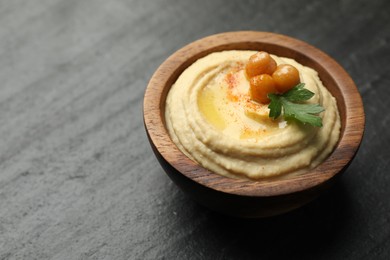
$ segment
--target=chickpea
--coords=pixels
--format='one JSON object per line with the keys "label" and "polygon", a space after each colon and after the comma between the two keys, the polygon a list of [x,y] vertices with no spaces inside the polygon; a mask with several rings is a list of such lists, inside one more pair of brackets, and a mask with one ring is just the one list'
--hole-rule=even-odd
{"label": "chickpea", "polygon": [[270,100],[267,95],[270,93],[274,93],[277,92],[276,87],[274,80],[270,75],[266,74],[262,74],[252,77],[250,80],[250,93],[252,100],[256,101],[257,102],[265,104],[270,102]]}
{"label": "chickpea", "polygon": [[277,88],[278,92],[283,93],[287,91],[295,86],[300,83],[299,72],[294,66],[287,64],[281,64],[283,65],[278,65],[275,71],[274,73],[273,71],[272,78],[273,78],[276,85],[276,90]]}
{"label": "chickpea", "polygon": [[263,74],[267,74],[271,75],[276,69],[277,65],[275,61],[267,52],[261,51],[250,57],[245,69],[247,74],[248,78],[250,78],[254,76]]}

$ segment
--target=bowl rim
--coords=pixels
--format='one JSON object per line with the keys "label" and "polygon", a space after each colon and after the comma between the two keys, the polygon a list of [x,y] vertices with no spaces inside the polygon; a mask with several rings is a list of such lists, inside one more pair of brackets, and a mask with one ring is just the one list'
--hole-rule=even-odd
{"label": "bowl rim", "polygon": [[[203,186],[225,193],[243,196],[265,197],[290,194],[313,188],[326,182],[344,170],[355,156],[363,138],[365,121],[363,102],[355,84],[347,72],[333,59],[322,51],[303,41],[287,36],[270,32],[248,31],[236,31],[211,35],[188,44],[175,52],[162,63],[152,76],[145,91],[143,107],[144,121],[145,128],[151,144],[155,149],[172,167],[185,176]],[[176,145],[172,142],[165,126],[164,107],[166,94],[179,75],[196,60],[214,51],[238,49],[243,43],[251,49],[259,50],[257,46],[268,46],[264,49],[282,48],[290,52],[289,58],[304,57],[320,66],[331,76],[341,93],[345,107],[345,117],[344,127],[338,143],[332,153],[319,165],[306,173],[286,179],[266,179],[255,181],[229,178],[212,172],[190,159],[178,149]]]}

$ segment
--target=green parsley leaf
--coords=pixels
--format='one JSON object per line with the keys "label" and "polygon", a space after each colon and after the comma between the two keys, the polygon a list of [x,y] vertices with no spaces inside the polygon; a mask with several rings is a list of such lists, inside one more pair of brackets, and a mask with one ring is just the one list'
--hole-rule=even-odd
{"label": "green parsley leaf", "polygon": [[293,102],[305,101],[308,100],[314,96],[314,93],[304,88],[305,83],[301,83],[299,84],[282,95],[284,97],[290,101]]}
{"label": "green parsley leaf", "polygon": [[314,93],[304,88],[304,83],[301,83],[296,86],[290,90],[283,94],[269,94],[268,96],[271,101],[268,107],[270,110],[269,117],[276,119],[283,113],[283,115],[287,120],[292,119],[299,121],[304,124],[308,124],[319,127],[322,127],[322,118],[315,115],[326,110],[318,104],[306,104],[301,102],[308,100],[314,96]]}
{"label": "green parsley leaf", "polygon": [[284,109],[284,114],[286,118],[293,118],[303,123],[307,123],[313,125],[313,126],[322,127],[322,121],[321,117],[319,117],[312,114],[317,114],[323,111],[325,109],[318,104],[301,104],[293,103],[284,98],[282,98],[282,102],[281,102]]}
{"label": "green parsley leaf", "polygon": [[268,96],[271,100],[271,102],[268,107],[270,110],[269,117],[276,119],[277,118],[281,115],[282,109],[282,104],[281,100],[278,95],[274,94],[269,94]]}

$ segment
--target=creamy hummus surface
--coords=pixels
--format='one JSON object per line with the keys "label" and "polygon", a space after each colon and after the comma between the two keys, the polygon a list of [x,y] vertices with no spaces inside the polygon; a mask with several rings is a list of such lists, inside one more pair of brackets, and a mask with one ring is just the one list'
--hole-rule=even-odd
{"label": "creamy hummus surface", "polygon": [[183,72],[172,87],[167,97],[165,114],[167,128],[172,140],[184,154],[204,167],[218,174],[230,177],[256,180],[269,177],[283,177],[303,173],[321,163],[332,151],[338,140],[340,132],[340,119],[335,99],[323,85],[318,76],[316,71],[302,65],[291,59],[271,55],[278,65],[286,63],[295,66],[299,71],[301,81],[307,89],[315,93],[314,97],[306,102],[311,103],[320,103],[326,110],[318,115],[322,118],[323,124],[321,128],[303,124],[293,121],[284,121],[283,117],[277,120],[269,118],[268,104],[260,104],[251,100],[249,92],[249,82],[245,75],[245,66],[249,58],[256,51],[224,51],[213,53],[196,61]]}

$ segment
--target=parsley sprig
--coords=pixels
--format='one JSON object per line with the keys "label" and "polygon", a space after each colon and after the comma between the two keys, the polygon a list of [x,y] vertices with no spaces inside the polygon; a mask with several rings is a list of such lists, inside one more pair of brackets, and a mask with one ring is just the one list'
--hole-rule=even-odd
{"label": "parsley sprig", "polygon": [[288,91],[282,94],[267,94],[271,101],[268,107],[270,110],[269,117],[276,119],[283,113],[284,118],[287,120],[293,119],[299,121],[304,124],[309,124],[318,127],[322,127],[322,118],[316,115],[317,114],[326,110],[318,104],[306,104],[301,102],[308,100],[314,96],[314,93],[303,87],[306,85],[304,83],[300,83]]}

